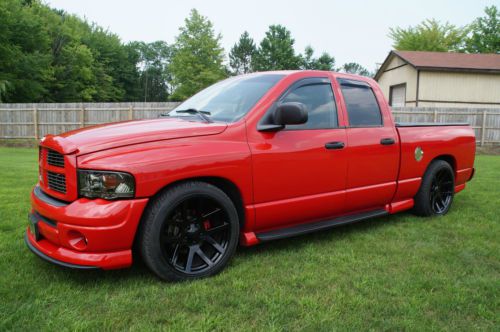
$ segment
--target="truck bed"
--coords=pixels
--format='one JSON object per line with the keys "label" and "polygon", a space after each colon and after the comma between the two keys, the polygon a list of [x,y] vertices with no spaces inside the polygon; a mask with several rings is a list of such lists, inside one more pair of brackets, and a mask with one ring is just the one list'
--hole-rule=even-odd
{"label": "truck bed", "polygon": [[[475,151],[475,138],[474,131],[470,125],[463,123],[432,123],[428,124],[424,123],[397,123],[396,128],[400,139],[401,149],[401,160],[399,180],[412,179],[410,178],[422,177],[430,160],[440,157],[450,162],[455,170],[455,181],[457,186],[464,184],[471,176],[474,163]],[[420,162],[415,159],[415,149],[420,148],[423,152],[423,158]]]}

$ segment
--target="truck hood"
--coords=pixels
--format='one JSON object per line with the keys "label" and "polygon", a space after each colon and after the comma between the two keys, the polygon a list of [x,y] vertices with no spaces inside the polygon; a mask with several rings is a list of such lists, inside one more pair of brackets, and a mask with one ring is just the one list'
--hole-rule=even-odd
{"label": "truck hood", "polygon": [[227,128],[227,124],[221,123],[208,123],[191,121],[172,118],[164,118],[162,119],[130,121],[95,126],[67,132],[60,135],[48,135],[43,138],[40,144],[43,146],[54,149],[64,154],[76,153],[79,155],[123,146],[155,141],[165,140],[198,136],[213,135],[221,133]]}

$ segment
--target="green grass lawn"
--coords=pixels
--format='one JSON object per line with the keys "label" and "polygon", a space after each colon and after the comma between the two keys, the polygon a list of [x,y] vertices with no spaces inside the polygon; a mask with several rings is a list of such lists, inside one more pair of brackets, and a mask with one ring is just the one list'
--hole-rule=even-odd
{"label": "green grass lawn", "polygon": [[229,267],[216,277],[194,282],[176,284],[162,283],[140,264],[135,264],[131,269],[103,272],[74,271],[60,268],[43,261],[29,251],[23,241],[29,207],[29,192],[37,178],[36,149],[0,148],[0,330],[88,330],[143,329],[187,330],[357,330],[499,330],[500,262],[500,156],[477,156],[476,177],[463,192],[456,196],[451,212],[444,217],[425,219],[415,217],[408,213],[380,218],[315,234],[239,249]]}

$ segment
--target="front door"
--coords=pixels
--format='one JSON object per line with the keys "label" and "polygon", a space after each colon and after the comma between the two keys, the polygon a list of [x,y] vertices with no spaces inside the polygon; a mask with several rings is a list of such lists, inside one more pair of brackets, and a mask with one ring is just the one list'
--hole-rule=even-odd
{"label": "front door", "polygon": [[[249,134],[249,143],[252,154],[254,195],[256,218],[256,231],[263,231],[295,224],[322,219],[340,214],[344,211],[344,205],[347,168],[346,152],[343,148],[346,144],[346,130],[338,125],[337,109],[329,78],[307,78],[296,82],[275,102],[299,102],[304,104],[308,111],[308,122],[300,125],[289,125],[277,132],[261,132]],[[247,130],[256,130],[254,127]]]}

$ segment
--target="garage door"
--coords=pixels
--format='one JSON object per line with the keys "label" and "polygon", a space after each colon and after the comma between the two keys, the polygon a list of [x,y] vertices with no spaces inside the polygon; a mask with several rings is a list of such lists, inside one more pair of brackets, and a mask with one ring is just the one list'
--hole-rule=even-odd
{"label": "garage door", "polygon": [[401,84],[399,85],[391,86],[390,91],[390,105],[396,107],[404,107],[405,105],[406,85],[407,84]]}

